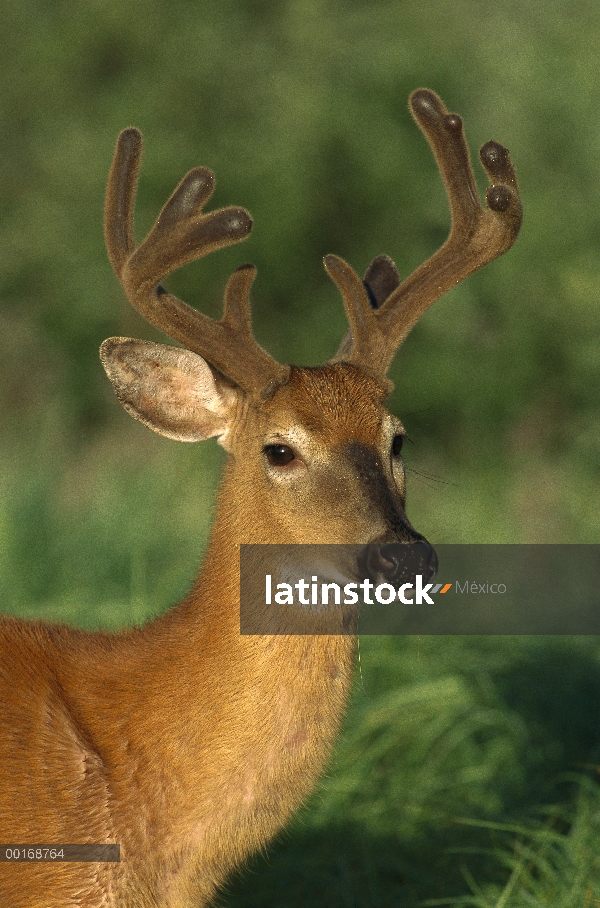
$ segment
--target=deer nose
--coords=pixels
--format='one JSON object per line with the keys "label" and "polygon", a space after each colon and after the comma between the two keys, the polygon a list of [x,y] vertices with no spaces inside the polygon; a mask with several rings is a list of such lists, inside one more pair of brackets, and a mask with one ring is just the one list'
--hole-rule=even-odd
{"label": "deer nose", "polygon": [[417,574],[422,574],[426,580],[431,580],[436,574],[438,567],[438,559],[434,548],[422,537],[412,543],[373,543],[367,546],[360,560],[362,569],[372,577],[384,577],[386,581],[395,584],[411,579]]}
{"label": "deer nose", "polygon": [[426,580],[431,580],[435,575],[438,568],[438,560],[435,549],[423,538],[415,543],[407,544],[390,543],[378,546],[380,553],[380,557],[391,565],[386,574],[390,573],[394,575],[401,571],[403,576],[406,571],[423,574]]}

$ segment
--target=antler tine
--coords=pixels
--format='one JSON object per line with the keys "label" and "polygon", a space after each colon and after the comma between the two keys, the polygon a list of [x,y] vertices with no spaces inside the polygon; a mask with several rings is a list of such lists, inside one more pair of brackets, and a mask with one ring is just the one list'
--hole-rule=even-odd
{"label": "antler tine", "polygon": [[[441,249],[391,292],[378,308],[373,308],[355,332],[353,324],[358,320],[349,318],[353,335],[351,347],[345,338],[334,360],[338,361],[349,348],[351,354],[344,359],[381,376],[387,371],[399,346],[426,309],[452,287],[508,250],[516,239],[521,224],[522,212],[515,172],[507,150],[497,142],[489,141],[480,150],[481,162],[492,184],[486,192],[487,210],[481,206],[460,117],[448,112],[440,98],[430,90],[420,88],[410,96],[410,110],[433,150],[449,199],[452,222],[450,235]],[[387,264],[383,270],[389,273],[389,280],[393,285],[393,273]],[[369,273],[379,260],[375,260],[365,276],[365,282],[369,285]],[[372,337],[377,337],[380,346],[375,350]],[[344,291],[336,277],[332,274],[343,295]],[[353,272],[355,285],[359,279]]]}
{"label": "antler tine", "polygon": [[142,136],[136,128],[123,131],[119,137],[108,181],[105,212],[105,237],[109,258],[131,304],[152,324],[190,350],[201,355],[234,383],[249,391],[267,388],[287,377],[289,369],[280,365],[259,346],[251,334],[249,292],[256,271],[250,266],[243,266],[232,276],[227,289],[224,317],[217,323],[167,292],[159,283],[165,276],[185,264],[247,238],[252,228],[252,218],[244,208],[230,207],[203,214],[202,210],[214,190],[214,175],[206,168],[195,168],[185,176],[164,206],[145,240],[136,249],[133,231],[134,202],[142,148]]}
{"label": "antler tine", "polygon": [[119,279],[126,261],[136,248],[133,231],[133,211],[142,150],[142,135],[136,128],[130,128],[122,131],[119,137],[109,177],[106,194],[104,223],[105,241],[110,262]]}
{"label": "antler tine", "polygon": [[377,329],[373,332],[372,306],[365,286],[356,273],[347,262],[335,255],[326,255],[323,261],[324,266],[329,276],[333,279],[341,293],[350,329],[343,341],[333,361],[350,361],[352,356],[356,355],[356,342],[360,337],[361,345],[361,353],[365,358],[369,353],[377,351]]}
{"label": "antler tine", "polygon": [[336,256],[330,255],[324,258],[324,265],[329,276],[333,279],[341,293],[349,324],[349,328],[336,354],[329,362],[353,362],[360,363],[361,367],[380,377],[382,373],[380,366],[381,351],[384,344],[380,326],[373,311],[379,308],[401,282],[394,262],[386,255],[377,256],[371,263],[362,281],[348,263]]}

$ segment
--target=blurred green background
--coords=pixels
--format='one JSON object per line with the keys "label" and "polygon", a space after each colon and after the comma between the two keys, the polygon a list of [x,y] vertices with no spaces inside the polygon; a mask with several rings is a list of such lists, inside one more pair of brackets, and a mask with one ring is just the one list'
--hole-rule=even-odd
{"label": "blurred green background", "polygon": [[[162,339],[128,307],[107,262],[102,237],[103,192],[116,136],[125,125],[139,125],[147,139],[136,212],[140,239],[181,176],[197,163],[212,167],[219,181],[211,206],[244,205],[256,223],[251,239],[173,275],[168,287],[216,317],[227,277],[240,262],[251,260],[260,268],[253,292],[255,334],[277,358],[299,364],[321,363],[335,352],[345,325],[339,294],[322,269],[322,255],[335,251],[362,273],[373,256],[386,251],[406,276],[441,245],[449,229],[447,202],[428,147],[407,111],[407,95],[418,86],[434,88],[463,119],[472,152],[491,137],[509,146],[519,177],[526,216],[514,250],[443,297],[415,328],[394,364],[392,407],[408,428],[409,518],[432,542],[598,542],[600,451],[600,213],[600,10],[596,2],[405,2],[210,0],[0,1],[1,86],[0,301],[0,590],[5,611],[110,627],[143,620],[177,599],[189,587],[206,540],[222,453],[215,444],[177,445],[135,424],[118,405],[98,362],[98,346],[110,334]],[[326,781],[290,831],[222,897],[228,906],[298,905],[361,906],[429,904],[530,905],[600,906],[598,798],[594,779],[600,736],[600,665],[596,639],[428,639],[362,640],[361,669],[344,734]]]}

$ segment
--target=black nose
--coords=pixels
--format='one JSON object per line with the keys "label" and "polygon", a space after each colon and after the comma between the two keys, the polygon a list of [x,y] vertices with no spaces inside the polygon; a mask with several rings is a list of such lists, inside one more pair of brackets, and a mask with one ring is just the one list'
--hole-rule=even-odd
{"label": "black nose", "polygon": [[364,568],[371,578],[384,577],[385,581],[396,585],[402,582],[411,582],[416,574],[421,574],[427,580],[431,580],[436,574],[438,567],[438,561],[436,553],[432,546],[424,539],[411,543],[398,543],[372,544],[367,547],[362,560]]}
{"label": "black nose", "polygon": [[386,576],[393,576],[393,582],[402,579],[407,575],[422,574],[426,580],[432,580],[438,570],[438,560],[435,549],[424,539],[423,539],[417,542],[409,544],[388,544],[380,546],[381,556],[393,566],[386,572]]}

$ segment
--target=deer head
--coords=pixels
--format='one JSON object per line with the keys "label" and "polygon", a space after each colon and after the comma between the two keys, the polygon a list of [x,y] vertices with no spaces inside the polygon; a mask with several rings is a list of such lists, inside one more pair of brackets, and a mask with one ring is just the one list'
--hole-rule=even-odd
{"label": "deer head", "polygon": [[332,361],[318,369],[279,365],[255,340],[251,331],[249,293],[256,271],[250,264],[236,269],[226,286],[223,319],[213,321],[167,292],[159,282],[177,267],[248,237],[253,223],[243,208],[227,208],[205,214],[201,211],[215,187],[211,171],[195,168],[179,183],[144,242],[136,248],[133,236],[133,206],[142,145],[138,130],[126,129],[119,138],[108,184],[105,229],[109,258],[132,305],[151,323],[183,345],[184,349],[125,338],[112,338],[102,343],[101,359],[124,407],[137,419],[164,436],[193,442],[213,436],[232,454],[221,497],[221,512],[227,511],[227,532],[239,542],[335,542],[377,544],[375,562],[385,563],[383,545],[396,542],[426,542],[406,519],[404,470],[401,455],[404,427],[383,405],[392,383],[385,376],[400,344],[426,309],[448,289],[507,250],[516,238],[522,217],[516,177],[506,148],[492,141],[481,147],[481,162],[492,183],[486,194],[487,210],[480,203],[459,115],[450,114],[435,93],[421,88],[412,94],[409,107],[433,150],[447,190],[452,219],[451,233],[442,248],[402,282],[391,258],[379,256],[372,261],[362,281],[344,259],[326,255],[325,268],[340,290],[350,328]]}

